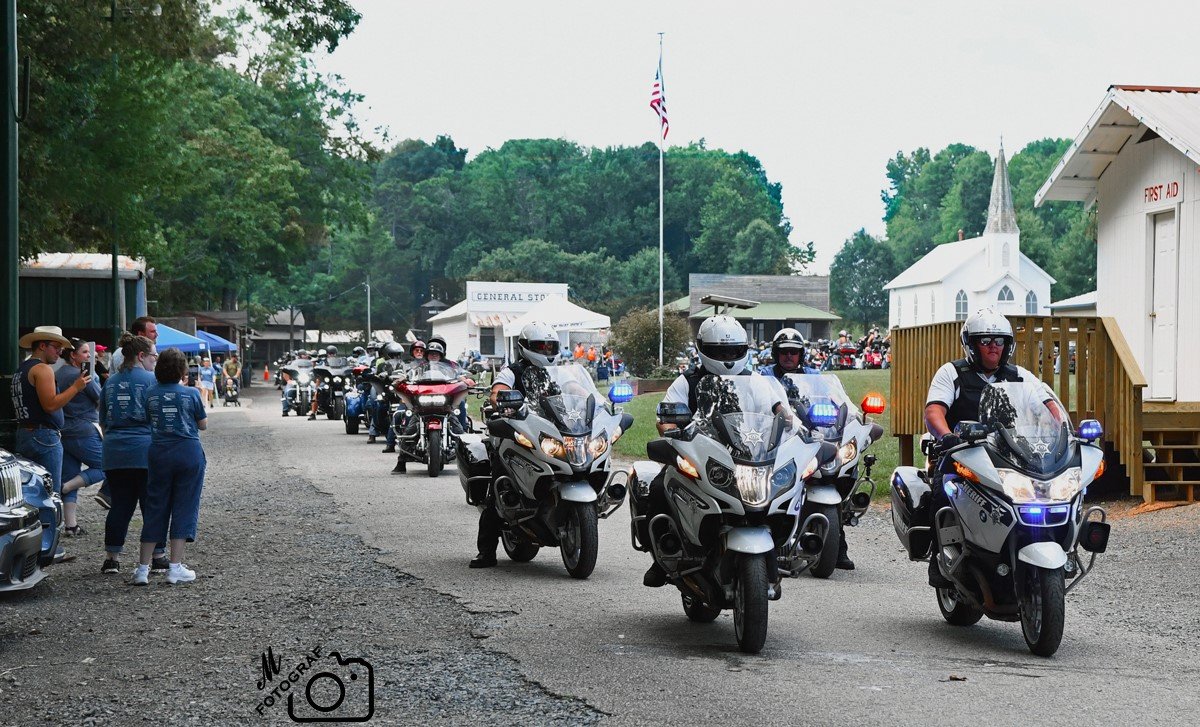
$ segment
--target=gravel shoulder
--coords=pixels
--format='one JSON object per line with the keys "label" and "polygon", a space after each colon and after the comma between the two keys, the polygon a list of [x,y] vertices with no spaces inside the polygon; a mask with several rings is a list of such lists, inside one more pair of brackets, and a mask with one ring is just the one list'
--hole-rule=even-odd
{"label": "gravel shoulder", "polygon": [[[374,724],[578,724],[596,722],[602,714],[577,699],[557,696],[523,675],[515,659],[483,646],[500,615],[473,611],[414,577],[376,562],[380,552],[364,545],[355,526],[339,514],[330,496],[319,493],[300,468],[278,469],[282,440],[251,419],[251,411],[216,409],[203,442],[209,461],[198,540],[187,560],[200,574],[196,584],[172,587],[157,575],[145,589],[126,585],[132,569],[128,553],[120,575],[102,575],[103,511],[82,497],[80,520],[88,535],[66,543],[75,560],[54,566],[44,583],[29,591],[0,598],[0,724],[162,725],[291,723],[283,691],[274,705],[257,709],[309,650],[362,658],[374,668]],[[269,647],[283,669],[260,691],[262,653]],[[349,689],[344,707],[359,707]],[[141,522],[136,516],[131,531],[135,541]]]}

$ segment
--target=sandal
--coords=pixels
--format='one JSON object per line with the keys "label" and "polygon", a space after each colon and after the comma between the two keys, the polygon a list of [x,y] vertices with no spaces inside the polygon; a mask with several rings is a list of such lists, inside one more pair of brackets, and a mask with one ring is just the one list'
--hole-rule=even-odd
{"label": "sandal", "polygon": [[80,537],[86,534],[86,531],[81,526],[77,525],[76,526],[66,527],[64,529],[64,534],[68,537]]}

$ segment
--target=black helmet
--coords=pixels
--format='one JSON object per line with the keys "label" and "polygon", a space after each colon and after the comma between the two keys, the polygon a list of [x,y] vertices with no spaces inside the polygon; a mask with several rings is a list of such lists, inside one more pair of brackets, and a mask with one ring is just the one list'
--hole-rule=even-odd
{"label": "black helmet", "polygon": [[382,347],[382,353],[383,357],[388,359],[399,358],[403,355],[404,350],[402,345],[393,341],[385,343]]}
{"label": "black helmet", "polygon": [[771,345],[771,357],[777,365],[780,359],[780,352],[783,350],[797,350],[800,354],[802,364],[805,347],[805,342],[802,335],[795,329],[791,328],[784,328],[777,333],[773,339]]}
{"label": "black helmet", "polygon": [[446,350],[444,341],[437,337],[431,338],[426,348],[426,357],[433,353],[438,353],[441,358],[445,360]]}
{"label": "black helmet", "polygon": [[415,359],[416,355],[416,350],[420,348],[423,354],[426,349],[426,345],[423,341],[418,339],[412,342],[410,346],[410,353]]}

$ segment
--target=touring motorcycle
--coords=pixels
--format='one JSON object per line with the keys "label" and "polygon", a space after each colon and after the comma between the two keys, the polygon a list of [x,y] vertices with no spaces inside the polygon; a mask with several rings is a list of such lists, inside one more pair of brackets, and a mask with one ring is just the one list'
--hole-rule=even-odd
{"label": "touring motorcycle", "polygon": [[[819,558],[823,543],[822,533],[830,524],[820,511],[801,517],[805,501],[805,481],[817,471],[823,450],[832,451],[835,445],[809,438],[787,404],[787,395],[779,380],[763,376],[711,376],[700,379],[696,393],[697,412],[690,411],[687,405],[664,402],[658,408],[659,420],[677,426],[646,446],[651,462],[636,462],[629,482],[636,495],[630,497],[633,548],[649,552],[681,593],[684,614],[693,621],[712,622],[723,609],[733,608],[736,641],[744,652],[756,653],[762,649],[767,635],[768,602],[782,597],[781,576],[794,574],[779,564],[803,558]],[[669,511],[649,517],[645,508],[652,480],[661,473]]]}
{"label": "touring motorcycle", "polygon": [[282,370],[291,379],[284,387],[284,396],[289,408],[299,416],[307,414],[311,409],[314,381],[314,365],[312,360],[298,358],[288,363]]}
{"label": "touring motorcycle", "polygon": [[456,457],[457,437],[463,433],[457,418],[459,408],[470,392],[473,383],[450,365],[439,361],[425,363],[408,371],[406,375],[393,381],[394,390],[406,408],[395,417],[393,424],[396,428],[398,455],[406,461],[419,461],[427,464],[429,477],[437,477],[445,463]]}
{"label": "touring motorcycle", "polygon": [[[492,501],[503,522],[502,543],[508,558],[520,562],[532,560],[542,547],[558,547],[569,575],[580,580],[590,576],[598,555],[598,520],[608,517],[622,505],[626,491],[626,472],[613,472],[610,449],[634,421],[631,415],[606,405],[585,367],[568,364],[543,368],[530,367],[523,372],[525,390],[532,393],[528,399],[517,389],[497,391],[495,409],[488,412],[487,435],[463,434],[459,443],[459,474],[469,504],[484,508]],[[616,405],[633,397],[631,387],[619,385],[610,390],[610,398]]]}
{"label": "touring motorcycle", "polygon": [[[942,449],[930,443],[922,446],[935,464],[927,472],[911,467],[897,467],[891,482],[892,516],[896,533],[913,561],[933,557],[952,587],[937,589],[937,604],[946,622],[959,626],[971,626],[983,616],[1002,621],[1020,621],[1027,645],[1035,655],[1050,656],[1058,649],[1064,630],[1065,596],[1091,569],[1097,554],[1105,551],[1110,530],[1103,507],[1083,505],[1086,489],[1104,470],[1103,450],[1096,444],[1103,432],[1098,420],[1085,420],[1074,433],[1066,409],[1048,387],[1038,381],[993,383],[983,390],[978,422],[960,422],[954,430],[961,443]],[[931,490],[941,487],[950,503],[931,513]],[[1092,553],[1085,565],[1078,549]]]}
{"label": "touring motorcycle", "polygon": [[351,363],[347,358],[340,356],[331,356],[317,363],[314,367],[314,372],[319,382],[316,392],[318,410],[326,415],[328,419],[342,419],[345,408],[345,396],[351,380]]}
{"label": "touring motorcycle", "polygon": [[874,486],[869,474],[877,458],[865,451],[882,437],[883,427],[867,419],[867,414],[882,414],[886,405],[881,394],[869,394],[861,401],[861,411],[851,400],[837,376],[816,374],[787,374],[783,382],[791,404],[804,426],[814,439],[836,445],[824,449],[818,466],[807,483],[802,517],[819,512],[829,524],[821,532],[823,543],[819,559],[792,564],[793,570],[811,566],[810,574],[819,578],[828,578],[834,571],[844,527],[854,527],[869,507]]}

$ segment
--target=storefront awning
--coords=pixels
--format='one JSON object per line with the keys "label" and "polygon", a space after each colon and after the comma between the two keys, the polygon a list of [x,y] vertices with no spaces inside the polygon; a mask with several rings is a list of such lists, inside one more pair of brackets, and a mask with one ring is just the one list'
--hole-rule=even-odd
{"label": "storefront awning", "polygon": [[502,327],[522,316],[521,314],[508,312],[498,312],[494,313],[469,313],[468,317],[472,324],[480,328],[489,328]]}

